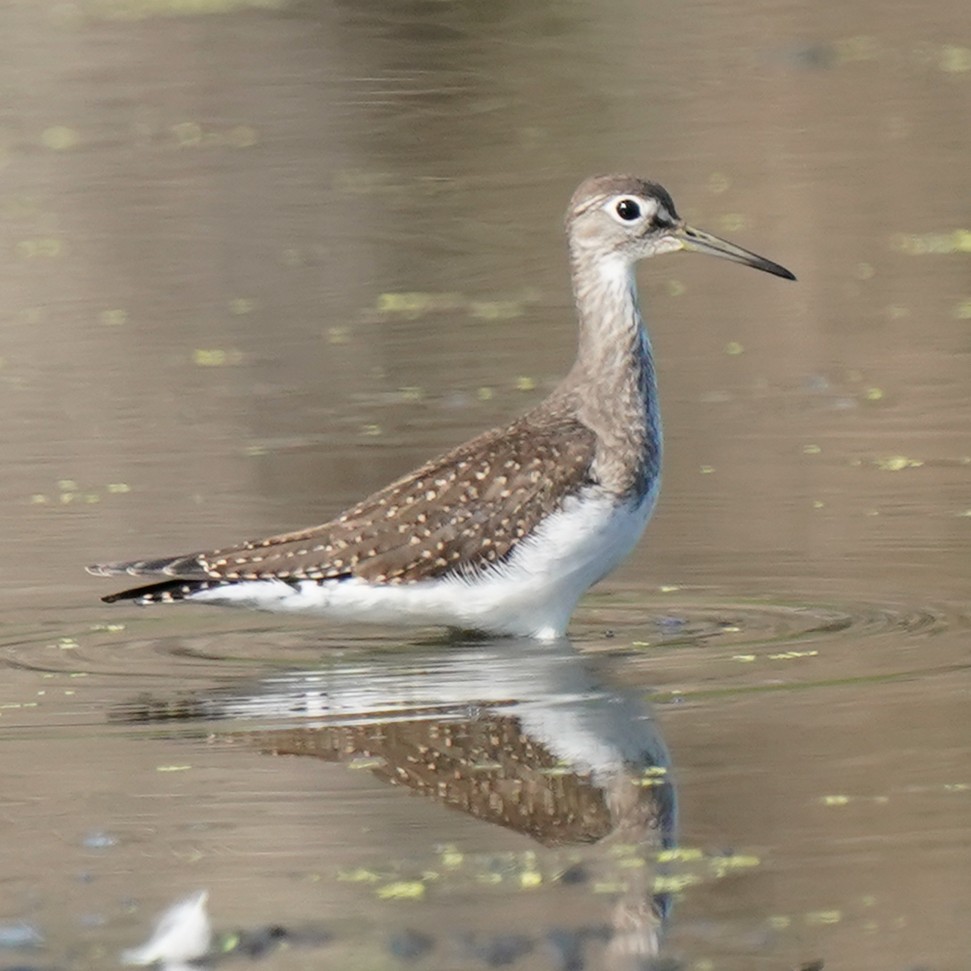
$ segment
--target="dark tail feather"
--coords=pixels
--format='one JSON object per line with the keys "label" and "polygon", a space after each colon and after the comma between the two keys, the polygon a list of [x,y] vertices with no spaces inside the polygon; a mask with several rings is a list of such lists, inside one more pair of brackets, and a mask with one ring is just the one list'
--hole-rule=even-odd
{"label": "dark tail feather", "polygon": [[184,600],[201,591],[224,585],[226,581],[216,580],[195,580],[173,579],[125,590],[102,598],[104,603],[114,603],[122,601],[132,601],[142,605],[177,602]]}

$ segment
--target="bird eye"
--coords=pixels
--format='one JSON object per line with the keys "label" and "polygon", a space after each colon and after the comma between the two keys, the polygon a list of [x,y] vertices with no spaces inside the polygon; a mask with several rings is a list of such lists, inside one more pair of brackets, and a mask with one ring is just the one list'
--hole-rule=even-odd
{"label": "bird eye", "polygon": [[632,199],[626,198],[618,201],[615,207],[616,214],[623,220],[628,221],[633,221],[637,219],[641,216],[641,209],[637,202]]}

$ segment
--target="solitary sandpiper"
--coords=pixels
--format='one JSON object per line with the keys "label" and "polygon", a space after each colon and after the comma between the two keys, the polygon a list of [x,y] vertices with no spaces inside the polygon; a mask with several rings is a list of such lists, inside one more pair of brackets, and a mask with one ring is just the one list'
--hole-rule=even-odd
{"label": "solitary sandpiper", "polygon": [[336,619],[429,626],[549,639],[562,637],[579,598],[628,555],[643,531],[656,503],[661,473],[662,438],[653,355],[638,304],[634,267],[641,258],[687,249],[718,256],[791,280],[795,276],[782,266],[684,223],[663,186],[631,176],[610,174],[586,179],[573,194],[566,218],[574,296],[579,324],[579,352],[570,372],[545,400],[505,427],[487,431],[411,472],[324,524],[212,551],[165,558],[95,565],[88,570],[99,576],[127,575],[152,578],[152,583],[105,597],[106,602],[130,600],[140,604],[185,601],[331,616]]}

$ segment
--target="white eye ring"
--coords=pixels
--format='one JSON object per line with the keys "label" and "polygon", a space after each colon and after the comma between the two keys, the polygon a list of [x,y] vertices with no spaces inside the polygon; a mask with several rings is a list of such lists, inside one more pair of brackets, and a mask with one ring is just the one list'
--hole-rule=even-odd
{"label": "white eye ring", "polygon": [[657,210],[657,205],[653,200],[644,198],[633,194],[618,194],[607,201],[604,208],[619,225],[629,228],[651,222]]}

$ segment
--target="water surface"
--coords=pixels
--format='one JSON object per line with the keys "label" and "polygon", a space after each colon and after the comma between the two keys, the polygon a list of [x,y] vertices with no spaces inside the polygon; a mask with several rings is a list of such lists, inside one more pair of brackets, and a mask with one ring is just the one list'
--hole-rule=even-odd
{"label": "water surface", "polygon": [[[0,966],[103,968],[148,935],[155,913],[204,887],[219,938],[271,967],[594,968],[787,969],[824,961],[826,968],[946,971],[968,967],[970,766],[971,388],[968,269],[971,52],[962,4],[864,3],[838,10],[803,3],[515,4],[81,1],[8,4],[0,15],[0,267],[4,281],[0,384],[3,447],[0,731],[4,760]],[[623,568],[583,600],[567,643],[550,650],[500,641],[458,646],[427,635],[211,611],[107,609],[83,563],[202,547],[318,522],[421,460],[535,403],[570,366],[575,335],[559,219],[573,188],[588,173],[626,169],[664,182],[689,220],[793,268],[798,285],[688,254],[658,259],[639,274],[659,364],[667,443],[664,492],[647,536]]]}

